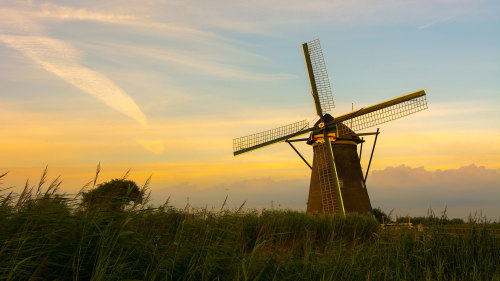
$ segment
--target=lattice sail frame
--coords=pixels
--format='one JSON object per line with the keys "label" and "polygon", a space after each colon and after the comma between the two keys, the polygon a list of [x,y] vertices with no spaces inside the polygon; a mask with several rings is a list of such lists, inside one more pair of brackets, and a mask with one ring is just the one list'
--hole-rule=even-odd
{"label": "lattice sail frame", "polygon": [[325,63],[321,46],[319,39],[314,40],[306,43],[313,71],[316,86],[321,108],[323,110],[323,114],[327,112],[332,112],[332,109],[335,108],[331,87]]}
{"label": "lattice sail frame", "polygon": [[309,122],[303,120],[298,122],[283,126],[273,129],[250,135],[233,139],[233,152],[236,152],[263,144],[278,139],[282,137],[296,133],[309,127]]}
{"label": "lattice sail frame", "polygon": [[422,111],[428,108],[426,97],[425,95],[390,106],[375,111],[351,118],[341,122],[345,126],[337,126],[339,135],[344,135],[349,134],[349,129],[353,131],[358,131],[384,123],[410,115],[417,112]]}
{"label": "lattice sail frame", "polygon": [[337,194],[336,185],[340,183],[335,183],[336,179],[333,173],[337,173],[332,166],[329,154],[330,154],[326,143],[320,143],[314,147],[314,164],[317,165],[318,172],[322,206],[323,213],[329,214],[341,211],[340,210],[337,198]]}

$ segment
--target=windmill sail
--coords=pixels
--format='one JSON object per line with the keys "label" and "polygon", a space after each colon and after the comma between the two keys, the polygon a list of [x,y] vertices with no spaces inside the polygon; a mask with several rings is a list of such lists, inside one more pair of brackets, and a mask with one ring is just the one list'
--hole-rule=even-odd
{"label": "windmill sail", "polygon": [[332,166],[331,155],[326,142],[318,144],[314,148],[314,160],[313,165],[316,165],[318,175],[321,198],[322,209],[323,213],[333,213],[341,211],[343,212],[343,210],[340,210],[340,205],[337,198],[341,197],[337,195],[337,185],[339,185],[336,173],[336,169]]}
{"label": "windmill sail", "polygon": [[309,128],[309,123],[305,120],[303,120],[298,122],[283,126],[273,129],[250,135],[238,138],[233,139],[233,153],[235,156],[256,149],[279,142],[286,140],[290,138],[310,132],[314,128]]}
{"label": "windmill sail", "polygon": [[317,113],[321,118],[326,113],[331,111],[335,107],[332,92],[322,51],[319,39],[318,39],[302,44],[305,58],[313,96]]}
{"label": "windmill sail", "polygon": [[346,114],[336,117],[333,122],[337,123],[341,122],[344,126],[337,126],[339,135],[344,135],[349,134],[349,131],[356,131],[371,127],[397,119],[401,118],[426,109],[428,108],[426,98],[426,94],[424,90],[422,90],[384,102]]}

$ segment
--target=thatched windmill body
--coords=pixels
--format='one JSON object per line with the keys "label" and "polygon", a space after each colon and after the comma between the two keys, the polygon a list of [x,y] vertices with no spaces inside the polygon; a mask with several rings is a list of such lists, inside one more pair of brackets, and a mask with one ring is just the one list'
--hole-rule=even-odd
{"label": "thatched windmill body", "polygon": [[[307,213],[336,213],[355,212],[363,214],[371,214],[372,208],[365,183],[367,178],[363,174],[358,153],[357,146],[364,142],[359,136],[368,135],[378,135],[378,128],[376,133],[367,133],[361,134],[355,132],[427,109],[426,94],[424,90],[419,91],[335,117],[329,114],[334,107],[332,92],[319,40],[317,39],[302,45],[316,111],[319,119],[311,128],[306,120],[301,121],[288,125],[239,138],[233,140],[234,156],[273,144],[285,141],[293,148],[312,170],[307,207]],[[312,167],[299,153],[291,143],[297,141],[305,141],[313,147],[313,162]],[[299,139],[295,138],[306,133],[310,133],[308,138]]]}

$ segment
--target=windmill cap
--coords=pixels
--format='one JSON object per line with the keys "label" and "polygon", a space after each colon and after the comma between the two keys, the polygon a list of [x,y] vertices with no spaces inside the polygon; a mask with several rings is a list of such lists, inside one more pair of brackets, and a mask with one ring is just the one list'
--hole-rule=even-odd
{"label": "windmill cap", "polygon": [[327,114],[324,115],[323,118],[319,118],[321,119],[317,121],[314,125],[316,128],[320,123],[324,122],[327,123],[334,120],[334,119],[331,115],[327,113]]}

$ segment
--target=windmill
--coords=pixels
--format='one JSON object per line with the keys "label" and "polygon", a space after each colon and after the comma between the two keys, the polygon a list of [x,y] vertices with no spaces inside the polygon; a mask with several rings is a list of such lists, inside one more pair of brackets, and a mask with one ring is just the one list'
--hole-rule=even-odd
{"label": "windmill", "polygon": [[[354,212],[362,214],[371,214],[372,209],[365,183],[367,174],[363,175],[356,146],[364,141],[360,136],[369,135],[375,135],[374,148],[379,131],[372,133],[357,133],[355,132],[406,116],[427,109],[426,92],[422,90],[335,117],[329,114],[334,107],[332,92],[319,39],[302,44],[303,51],[315,107],[319,120],[312,126],[305,120],[284,126],[239,138],[233,139],[233,152],[234,156],[276,143],[285,141],[293,148],[312,170],[307,207],[307,212],[324,214]],[[291,143],[297,141],[305,141],[313,147],[313,162],[312,167]],[[295,138],[310,132],[309,137],[300,139]]]}

